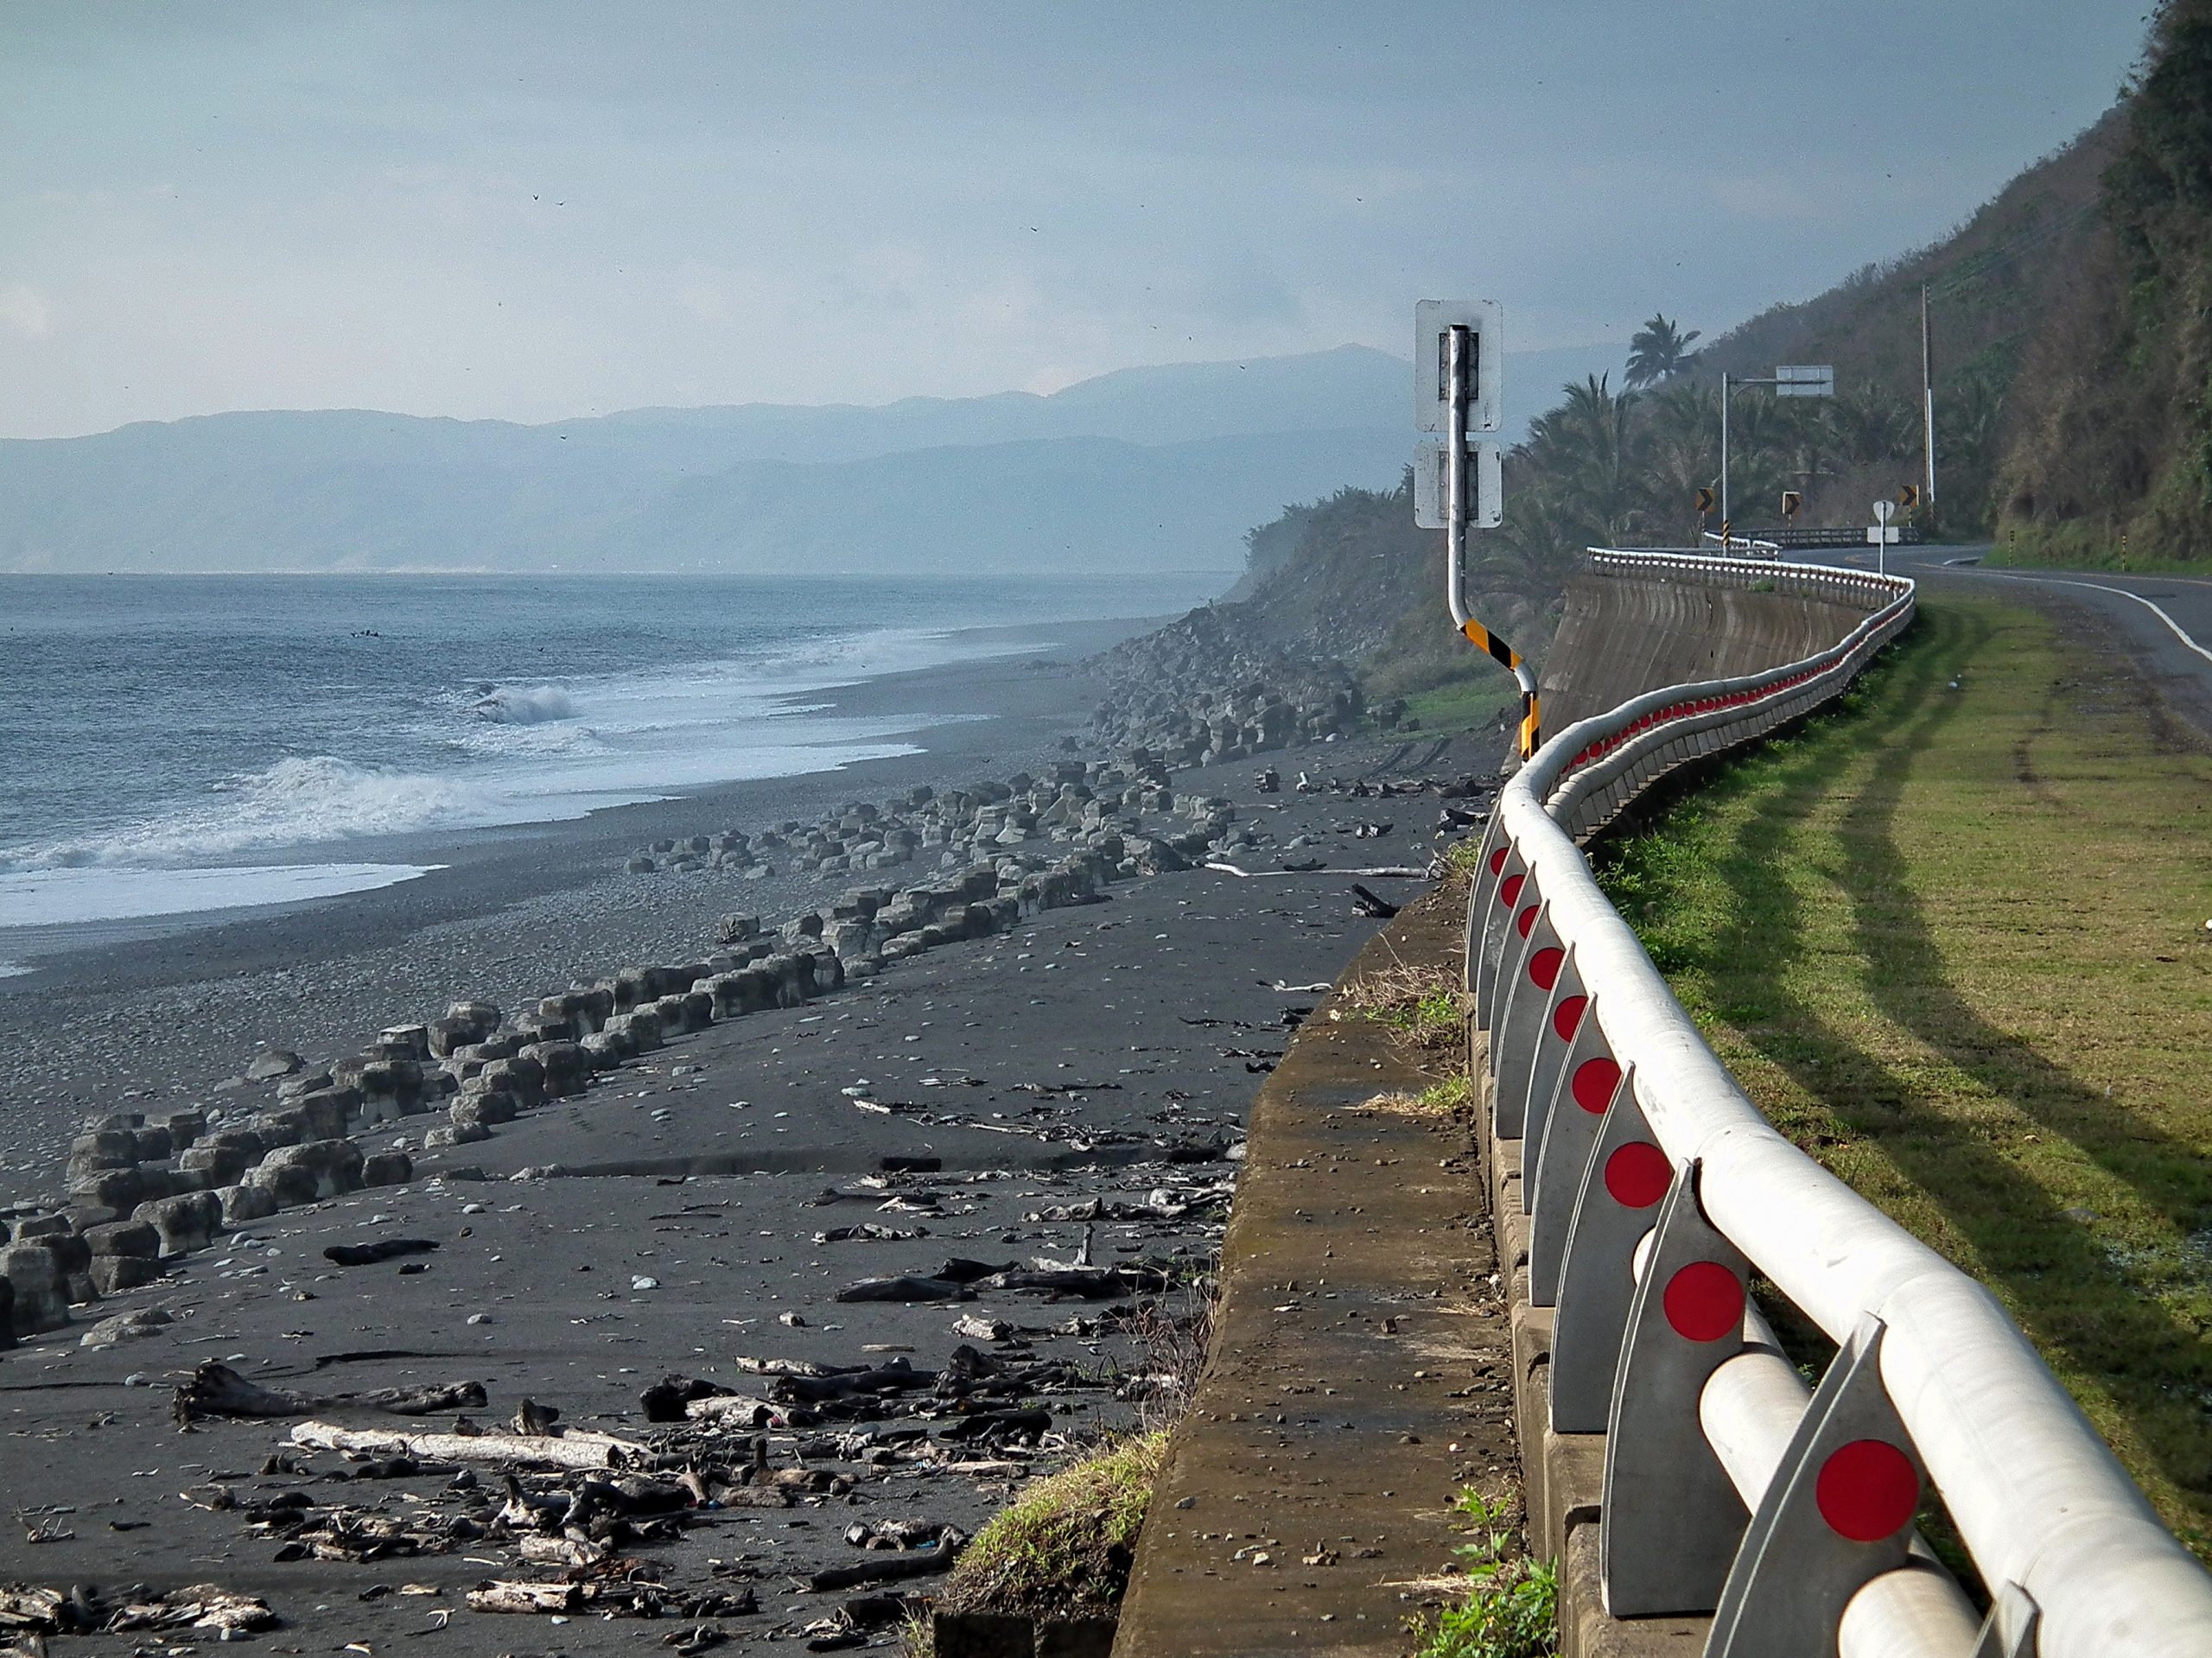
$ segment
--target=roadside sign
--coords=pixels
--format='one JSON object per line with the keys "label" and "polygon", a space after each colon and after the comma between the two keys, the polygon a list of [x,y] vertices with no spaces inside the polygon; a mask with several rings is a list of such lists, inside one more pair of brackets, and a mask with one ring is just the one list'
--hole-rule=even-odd
{"label": "roadside sign", "polygon": [[1885,499],[1872,502],[1872,513],[1878,523],[1885,524],[1891,519],[1897,509],[1897,504]]}
{"label": "roadside sign", "polygon": [[1502,314],[1495,301],[1423,301],[1416,303],[1414,353],[1416,430],[1424,434],[1446,434],[1451,427],[1451,391],[1448,365],[1449,335],[1454,327],[1465,327],[1471,335],[1466,429],[1471,433],[1493,433],[1501,429]]}
{"label": "roadside sign", "polygon": [[1790,490],[1782,492],[1781,503],[1781,513],[1785,522],[1793,521],[1802,507],[1802,495],[1800,492]]}
{"label": "roadside sign", "polygon": [[1865,535],[1869,544],[1897,544],[1900,540],[1901,532],[1899,528],[1893,524],[1881,524],[1869,527]]}
{"label": "roadside sign", "polygon": [[1701,515],[1708,514],[1714,509],[1715,497],[1713,490],[1708,487],[1699,487],[1695,492],[1695,510]]}
{"label": "roadside sign", "polygon": [[1834,377],[1833,365],[1785,365],[1777,366],[1774,382],[1776,395],[1780,397],[1827,397],[1834,396]]}
{"label": "roadside sign", "polygon": [[[1502,524],[1502,445],[1496,441],[1478,441],[1468,445],[1469,486],[1468,523],[1469,528],[1491,529]],[[1433,530],[1447,528],[1446,515],[1447,445],[1422,443],[1417,445],[1414,468],[1415,526]]]}
{"label": "roadside sign", "polygon": [[1909,510],[1916,508],[1919,503],[1921,492],[1918,485],[1906,484],[1900,488],[1896,501],[1897,505]]}

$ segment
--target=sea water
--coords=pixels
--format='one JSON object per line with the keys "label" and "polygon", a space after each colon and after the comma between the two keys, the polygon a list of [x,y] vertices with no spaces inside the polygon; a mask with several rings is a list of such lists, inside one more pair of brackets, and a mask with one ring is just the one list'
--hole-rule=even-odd
{"label": "sea water", "polygon": [[283,901],[389,885],[425,867],[346,855],[348,844],[390,835],[554,820],[724,781],[803,773],[912,751],[912,734],[938,717],[925,707],[884,717],[837,716],[816,694],[879,676],[1048,645],[978,636],[973,629],[1180,611],[1220,592],[1227,575],[1202,574],[1147,579],[796,579],[729,576],[0,576],[0,927],[55,926]]}

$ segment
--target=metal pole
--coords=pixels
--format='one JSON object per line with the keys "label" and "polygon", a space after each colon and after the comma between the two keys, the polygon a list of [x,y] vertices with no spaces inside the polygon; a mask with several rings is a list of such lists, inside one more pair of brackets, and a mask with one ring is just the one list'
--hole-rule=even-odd
{"label": "metal pole", "polygon": [[1725,524],[1731,521],[1729,480],[1729,417],[1730,376],[1724,371],[1722,378],[1720,446],[1720,514]]}
{"label": "metal pole", "polygon": [[1447,435],[1445,514],[1447,537],[1447,602],[1455,626],[1464,629],[1470,618],[1465,594],[1465,538],[1468,516],[1466,448],[1469,396],[1468,371],[1469,329],[1464,326],[1453,326],[1448,330],[1446,372],[1449,409]]}
{"label": "metal pole", "polygon": [[1921,288],[1921,334],[1923,352],[1923,432],[1925,464],[1924,499],[1931,512],[1936,500],[1933,395],[1932,391],[1932,359],[1928,287],[1924,283]]}

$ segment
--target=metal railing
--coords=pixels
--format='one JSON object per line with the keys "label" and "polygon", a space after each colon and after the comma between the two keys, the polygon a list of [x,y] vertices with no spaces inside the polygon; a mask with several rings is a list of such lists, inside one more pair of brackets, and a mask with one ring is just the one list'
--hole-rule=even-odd
{"label": "metal railing", "polygon": [[[1520,1142],[1531,1301],[1554,1308],[1549,1404],[1554,1431],[1607,1432],[1599,1560],[1610,1613],[1714,1613],[1707,1657],[1810,1654],[2143,1658],[2212,1654],[2212,1578],[2165,1529],[2101,1439],[1993,1296],[1793,1146],[1767,1121],[1704,1042],[1630,929],[1599,890],[1578,845],[1666,772],[1769,732],[1836,697],[1913,615],[1912,581],[1853,571],[1592,549],[1592,566],[1605,573],[1739,585],[1750,581],[1866,606],[1869,614],[1836,646],[1766,673],[1661,689],[1556,734],[1504,787],[1484,840],[1468,918],[1468,982],[1487,1042],[1495,1134]],[[1747,1296],[1755,1273],[1841,1348],[1810,1398]],[[1938,1493],[1995,1603],[1981,1622],[1913,1529],[1926,1487]]]}

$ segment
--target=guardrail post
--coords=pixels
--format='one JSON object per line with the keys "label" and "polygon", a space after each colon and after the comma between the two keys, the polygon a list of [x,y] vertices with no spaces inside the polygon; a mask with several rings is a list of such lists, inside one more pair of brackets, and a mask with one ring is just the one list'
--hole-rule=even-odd
{"label": "guardrail post", "polygon": [[[1602,1029],[1592,1001],[1586,997],[1578,1009],[1568,998],[1554,1004],[1553,1033],[1565,1036],[1565,1050],[1557,1069],[1541,1137],[1532,1134],[1523,1141],[1523,1197],[1532,1218],[1529,1243],[1530,1301],[1534,1306],[1556,1305],[1568,1242],[1591,1154],[1623,1074]],[[1536,1150],[1532,1167],[1528,1152],[1531,1144]]]}
{"label": "guardrail post", "polygon": [[[1538,1172],[1553,1101],[1558,1087],[1560,1072],[1589,1002],[1575,964],[1575,950],[1571,944],[1564,949],[1545,1000],[1524,1094],[1522,1201],[1524,1212],[1533,1214],[1537,1197],[1532,1185]],[[1533,959],[1529,969],[1534,975],[1537,964]]]}
{"label": "guardrail post", "polygon": [[1713,1610],[1728,1576],[1747,1518],[1745,1507],[1706,1437],[1700,1418],[1700,1400],[1713,1370],[1743,1350],[1747,1267],[1742,1254],[1707,1221],[1698,1200],[1699,1162],[1679,1164],[1661,1210],[1645,1268],[1637,1282],[1616,1376],[1608,1423],[1600,1538],[1600,1566],[1606,1609],[1612,1617],[1699,1613]]}
{"label": "guardrail post", "polygon": [[1647,1123],[1635,1092],[1632,1064],[1624,1071],[1608,1053],[1582,1064],[1571,1073],[1570,1088],[1580,1110],[1599,1119],[1599,1127],[1583,1168],[1559,1277],[1552,1347],[1550,1401],[1552,1427],[1558,1432],[1604,1432],[1612,1406],[1613,1385],[1635,1287],[1633,1256],[1669,1188],[1673,1170]]}
{"label": "guardrail post", "polygon": [[1917,1456],[1882,1382],[1878,1364],[1885,1325],[1870,1313],[1863,1318],[1823,1375],[1752,1515],[1722,1594],[1703,1658],[1834,1658],[1838,1623],[1854,1593],[1873,1577],[1904,1566],[1925,1478]]}
{"label": "guardrail post", "polygon": [[1507,929],[1528,878],[1527,867],[1508,839],[1491,853],[1493,879],[1478,922],[1470,923],[1479,930],[1475,991],[1477,1027],[1487,1031],[1493,1030],[1501,961],[1506,951]]}
{"label": "guardrail post", "polygon": [[1490,997],[1487,1027],[1491,1033],[1491,1059],[1494,1072],[1498,1063],[1502,1025],[1515,991],[1521,981],[1522,963],[1527,953],[1529,935],[1542,903],[1540,884],[1533,869],[1525,869],[1517,876],[1510,872],[1498,886],[1487,927],[1490,942],[1487,957],[1491,972],[1485,983]]}
{"label": "guardrail post", "polygon": [[[1523,1138],[1530,1076],[1543,1034],[1546,1011],[1566,956],[1550,918],[1549,907],[1538,894],[1517,911],[1513,926],[1519,940],[1508,939],[1508,959],[1512,964],[1511,979],[1503,985],[1491,1045],[1493,1123],[1499,1139]],[[1533,887],[1523,890],[1524,901],[1531,899]]]}
{"label": "guardrail post", "polygon": [[1477,987],[1481,937],[1480,922],[1487,906],[1489,892],[1495,881],[1493,861],[1501,866],[1503,861],[1504,835],[1502,816],[1493,809],[1479,844],[1475,872],[1471,880],[1463,955],[1463,988],[1472,994]]}
{"label": "guardrail post", "polygon": [[2028,1592],[2016,1583],[2006,1582],[1996,1593],[1970,1658],[2037,1658],[2040,1610]]}

